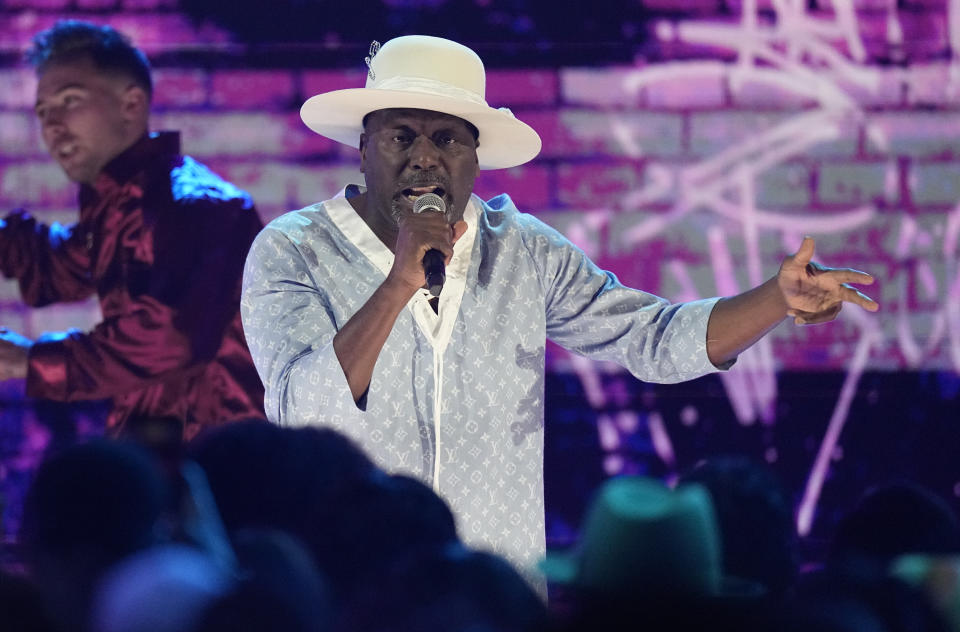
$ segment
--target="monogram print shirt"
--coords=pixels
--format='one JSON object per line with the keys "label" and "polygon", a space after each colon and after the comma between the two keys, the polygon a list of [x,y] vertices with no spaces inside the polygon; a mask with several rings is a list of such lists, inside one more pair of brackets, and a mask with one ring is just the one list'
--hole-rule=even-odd
{"label": "monogram print shirt", "polygon": [[688,380],[716,370],[706,355],[706,325],[717,298],[679,304],[621,285],[613,275],[598,268],[579,248],[533,216],[519,212],[506,194],[485,202],[473,195],[464,214],[469,229],[455,246],[436,314],[423,293],[416,293],[396,320],[376,364],[365,403],[356,405],[333,349],[332,338],[386,278],[394,257],[354,211],[345,196],[350,187],[335,198],[277,218],[256,239],[246,263],[241,309],[244,327],[253,358],[266,388],[266,412],[274,422],[291,425],[318,424],[332,427],[354,438],[388,471],[414,474],[430,484],[453,507],[461,537],[469,544],[501,554],[523,570],[532,568],[545,551],[543,489],[544,353],[547,338],[577,353],[621,364],[642,380],[664,382]]}

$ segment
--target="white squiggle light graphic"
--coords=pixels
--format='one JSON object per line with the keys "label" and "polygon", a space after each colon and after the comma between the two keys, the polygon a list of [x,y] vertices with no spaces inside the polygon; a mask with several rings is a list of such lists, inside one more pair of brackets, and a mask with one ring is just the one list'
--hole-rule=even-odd
{"label": "white squiggle light graphic", "polygon": [[[896,335],[899,347],[909,367],[916,368],[946,340],[951,361],[955,369],[960,373],[960,253],[957,248],[960,235],[960,203],[947,216],[944,228],[942,252],[946,277],[943,291],[939,287],[929,261],[922,259],[915,259],[914,248],[932,239],[930,235],[918,227],[916,221],[905,215],[901,220],[901,229],[895,255],[901,264],[897,278],[899,294],[896,318]],[[928,299],[943,296],[944,304],[930,315],[931,326],[925,343],[919,343],[914,335],[908,301],[910,276],[907,271],[912,268]]]}
{"label": "white squiggle light graphic", "polygon": [[[684,165],[648,163],[646,184],[624,196],[618,211],[638,211],[652,203],[671,201],[669,210],[647,216],[618,235],[623,247],[635,246],[657,237],[695,211],[710,213],[721,222],[708,230],[709,255],[718,294],[733,294],[740,290],[728,246],[734,240],[742,240],[749,284],[763,282],[760,252],[761,233],[779,233],[785,248],[795,248],[804,233],[838,234],[862,228],[879,216],[873,204],[801,217],[761,208],[757,203],[757,179],[771,169],[808,153],[820,144],[843,138],[846,130],[862,128],[868,146],[883,153],[892,151],[887,131],[869,121],[857,96],[875,94],[881,87],[882,73],[868,65],[853,0],[832,0],[833,14],[828,18],[808,12],[805,0],[772,0],[774,20],[763,20],[755,0],[744,0],[741,20],[736,24],[705,22],[660,23],[655,31],[660,39],[725,48],[737,53],[733,64],[702,60],[665,63],[635,70],[624,79],[624,91],[635,96],[659,82],[680,77],[695,81],[725,76],[735,98],[751,83],[789,92],[813,104],[696,163]],[[958,262],[959,206],[947,216],[943,228],[944,281],[939,284],[935,270],[917,252],[930,246],[934,237],[905,214],[894,258],[897,264],[894,282],[902,284],[893,337],[908,366],[917,367],[946,341],[952,366],[960,372],[960,266]],[[857,385],[873,351],[887,342],[876,317],[852,309],[842,312],[842,321],[853,325],[857,332],[852,355],[846,365],[847,375],[812,468],[798,513],[797,526],[801,535],[810,531],[831,458],[840,450],[839,441]],[[742,356],[736,369],[721,376],[739,423],[772,422],[776,397],[776,370],[770,340],[764,340]],[[943,300],[941,307],[928,316],[930,327],[925,341],[917,341],[907,304],[907,283],[914,278],[928,301]],[[947,95],[960,93],[960,0],[948,0],[949,41],[954,54],[949,65]],[[903,55],[904,36],[894,0],[886,4],[885,38],[893,59]],[[664,270],[680,288],[680,301],[711,293],[698,291],[683,261],[666,261]],[[609,115],[610,136],[619,141],[624,154],[635,159],[645,155],[615,114]],[[890,162],[883,182],[887,199],[894,199],[898,187],[896,159]],[[574,363],[585,386],[599,384],[594,364]],[[672,445],[662,422],[655,428],[658,446]],[[602,390],[588,388],[591,404],[600,407],[606,404]]]}

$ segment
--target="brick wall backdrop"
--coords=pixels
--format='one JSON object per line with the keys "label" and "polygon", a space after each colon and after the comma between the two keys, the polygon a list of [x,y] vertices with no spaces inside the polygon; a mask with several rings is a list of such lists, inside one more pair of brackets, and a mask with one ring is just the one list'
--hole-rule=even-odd
{"label": "brick wall backdrop", "polygon": [[[542,134],[545,149],[537,160],[516,169],[483,173],[477,187],[483,197],[508,191],[518,206],[554,225],[625,282],[677,300],[737,292],[774,275],[782,256],[796,248],[805,233],[816,236],[820,261],[871,271],[878,283],[867,291],[883,305],[877,316],[847,308],[832,326],[806,328],[784,323],[720,381],[733,417],[742,424],[777,421],[778,371],[833,371],[840,375],[821,422],[846,420],[842,388],[856,389],[863,372],[936,372],[955,376],[960,366],[960,0],[816,0],[635,0],[636,19],[618,26],[629,46],[613,41],[581,50],[617,50],[616,62],[579,64],[577,40],[551,42],[564,65],[554,65],[533,45],[510,56],[509,44],[476,43],[507,63],[488,66],[488,102],[510,108]],[[0,213],[21,205],[47,221],[72,221],[75,190],[44,152],[32,111],[35,79],[17,60],[34,33],[62,17],[78,17],[115,25],[153,58],[156,70],[155,129],[181,129],[185,150],[251,192],[265,220],[333,195],[348,181],[359,181],[355,151],[307,132],[296,113],[303,100],[320,91],[363,85],[366,41],[339,39],[330,23],[305,55],[295,47],[256,48],[216,23],[189,18],[176,0],[5,0],[0,17]],[[88,326],[99,317],[93,302],[31,310],[21,306],[14,283],[0,280],[0,323],[33,336],[47,330]],[[610,367],[585,363],[553,348],[548,358],[556,371],[578,377],[580,396],[595,412],[609,409],[618,398],[596,385],[619,373]],[[637,433],[636,412],[627,411],[627,421],[600,418],[602,451],[609,456]],[[361,3],[357,11],[403,11],[406,17],[448,2],[385,1]],[[955,388],[939,395],[947,410],[960,410]],[[522,15],[503,23],[519,31],[533,19]],[[641,450],[665,458],[656,441]],[[447,35],[424,19],[426,34]],[[619,472],[622,462],[608,461],[606,472]],[[391,33],[369,33],[385,42]]]}
{"label": "brick wall backdrop", "polygon": [[[828,3],[823,10],[786,10],[787,2],[746,3],[646,0],[652,41],[639,51],[633,65],[489,68],[488,101],[510,107],[543,135],[545,149],[538,160],[516,169],[483,173],[477,189],[484,196],[508,190],[519,206],[555,225],[626,282],[677,299],[728,293],[767,278],[804,233],[816,235],[821,260],[870,270],[879,281],[871,291],[883,304],[883,313],[865,320],[852,315],[829,329],[781,327],[772,338],[776,366],[786,369],[846,369],[856,342],[872,334],[870,366],[886,370],[960,368],[957,247],[960,214],[960,63],[952,55],[951,40],[960,41],[960,9],[956,0],[901,2],[891,11],[886,0]],[[79,17],[112,24],[126,32],[157,61],[154,128],[182,130],[185,149],[252,193],[265,219],[333,195],[345,182],[358,180],[354,151],[307,132],[296,112],[304,99],[318,92],[363,84],[362,49],[349,69],[301,65],[249,69],[237,66],[244,46],[222,28],[185,17],[171,0],[6,0],[0,18],[0,210],[22,206],[46,220],[69,221],[73,215],[75,190],[45,153],[31,109],[36,80],[18,61],[32,34],[62,17]],[[14,285],[0,285],[0,320],[29,334],[97,319],[91,304],[30,311],[19,305]]]}

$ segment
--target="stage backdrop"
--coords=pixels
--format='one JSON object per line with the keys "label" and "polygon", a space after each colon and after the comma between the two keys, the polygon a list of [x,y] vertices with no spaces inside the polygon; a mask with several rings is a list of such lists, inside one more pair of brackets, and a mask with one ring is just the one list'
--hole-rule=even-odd
{"label": "stage backdrop", "polygon": [[[60,18],[77,17],[110,24],[127,33],[152,57],[156,71],[153,129],[180,129],[187,151],[251,193],[264,219],[330,197],[347,182],[360,182],[355,151],[309,133],[297,117],[300,103],[317,92],[363,85],[369,41],[413,32],[450,37],[473,46],[488,63],[487,101],[510,108],[544,137],[544,153],[524,167],[483,173],[476,188],[483,197],[508,192],[519,207],[558,228],[625,283],[677,300],[734,293],[766,280],[807,233],[817,238],[818,260],[871,271],[878,283],[867,291],[883,306],[877,315],[848,307],[831,326],[797,327],[786,321],[725,374],[667,388],[642,384],[618,369],[549,349],[547,444],[548,529],[553,543],[572,538],[588,493],[606,475],[641,471],[669,478],[712,454],[742,452],[764,460],[778,470],[795,499],[800,533],[826,539],[836,518],[868,486],[897,476],[915,479],[958,503],[960,475],[954,453],[960,438],[960,267],[960,0],[614,0],[564,8],[565,3],[498,0],[366,0],[357,3],[170,0],[5,0],[0,7],[0,212],[23,206],[44,221],[73,221],[76,191],[44,151],[33,111],[35,78],[20,60],[32,34]],[[22,385],[6,384],[0,441],[7,531],[15,524],[18,490],[47,444],[97,432],[95,405],[79,412],[80,430],[22,400]],[[31,310],[19,303],[15,282],[0,281],[0,324],[29,335],[95,323],[99,314],[93,302]]]}

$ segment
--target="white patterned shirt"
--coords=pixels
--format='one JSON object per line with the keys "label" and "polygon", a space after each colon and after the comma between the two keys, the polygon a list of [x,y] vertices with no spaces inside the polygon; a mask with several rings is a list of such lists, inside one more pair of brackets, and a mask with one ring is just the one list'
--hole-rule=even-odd
{"label": "white patterned shirt", "polygon": [[612,274],[601,270],[565,237],[532,216],[518,211],[506,194],[485,202],[474,194],[464,212],[467,231],[456,244],[436,314],[423,293],[417,292],[398,316],[375,365],[363,411],[355,402],[332,345],[334,336],[386,278],[394,258],[340,193],[337,198],[280,216],[265,228],[252,246],[245,268],[241,309],[248,345],[266,389],[266,413],[272,421],[286,425],[323,424],[354,438],[386,471],[413,474],[428,483],[450,504],[465,543],[496,552],[523,569],[530,569],[545,553],[543,485],[544,357],[547,337],[573,352],[619,363],[641,380],[660,382],[686,381],[716,370],[705,354],[707,321],[717,298],[675,305],[657,296],[622,286]]}

